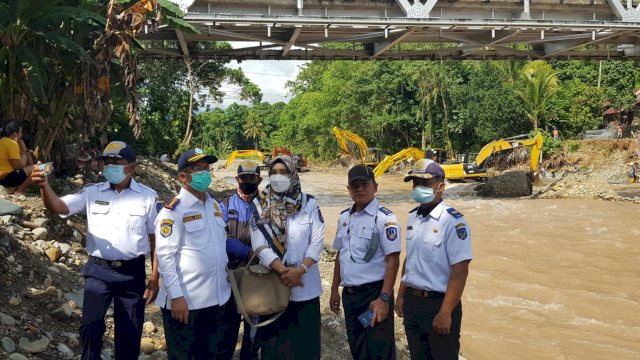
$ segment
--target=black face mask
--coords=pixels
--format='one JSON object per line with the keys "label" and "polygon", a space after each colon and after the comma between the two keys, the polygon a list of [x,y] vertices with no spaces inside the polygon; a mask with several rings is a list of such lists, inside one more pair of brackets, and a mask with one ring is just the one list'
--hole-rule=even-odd
{"label": "black face mask", "polygon": [[258,184],[256,183],[252,183],[246,182],[244,183],[239,183],[239,187],[242,192],[246,195],[250,195],[256,193],[258,189]]}

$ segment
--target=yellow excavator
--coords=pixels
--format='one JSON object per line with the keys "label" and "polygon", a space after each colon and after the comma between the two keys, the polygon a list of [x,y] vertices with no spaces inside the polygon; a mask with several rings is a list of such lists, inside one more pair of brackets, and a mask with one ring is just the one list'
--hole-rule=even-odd
{"label": "yellow excavator", "polygon": [[374,168],[373,173],[376,178],[384,173],[387,169],[395,164],[407,159],[411,158],[415,161],[425,158],[425,152],[421,150],[414,147],[410,147],[402,150],[395,154],[387,156]]}
{"label": "yellow excavator", "polygon": [[482,180],[488,177],[486,163],[489,157],[493,154],[500,151],[522,147],[527,147],[531,146],[530,168],[533,173],[537,172],[543,145],[543,137],[539,131],[533,139],[523,138],[528,135],[523,135],[509,138],[494,140],[483,147],[478,154],[473,162],[467,163],[441,164],[445,172],[445,178],[452,180],[473,179]]}
{"label": "yellow excavator", "polygon": [[375,167],[379,164],[382,157],[382,149],[378,148],[369,148],[365,140],[356,134],[333,126],[332,131],[336,137],[343,155],[340,157],[340,161],[343,166],[349,166],[352,161],[356,161],[367,166]]}
{"label": "yellow excavator", "polygon": [[233,162],[236,158],[250,158],[254,159],[257,158],[261,161],[265,160],[266,155],[264,155],[261,151],[255,150],[234,150],[229,156],[226,162],[225,167],[226,168],[228,168]]}

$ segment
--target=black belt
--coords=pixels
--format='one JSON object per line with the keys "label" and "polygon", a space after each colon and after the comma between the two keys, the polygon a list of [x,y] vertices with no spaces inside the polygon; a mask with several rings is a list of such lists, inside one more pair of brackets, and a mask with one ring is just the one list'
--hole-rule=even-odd
{"label": "black belt", "polygon": [[99,258],[94,256],[90,256],[90,260],[95,264],[102,266],[107,266],[113,268],[120,268],[125,266],[130,265],[130,264],[145,258],[144,254],[139,256],[139,257],[133,259],[125,260],[107,260]]}
{"label": "black belt", "polygon": [[349,294],[354,294],[364,292],[366,292],[372,289],[378,289],[382,288],[383,284],[383,280],[380,280],[375,282],[363,284],[358,286],[344,286],[343,288],[343,292]]}
{"label": "black belt", "polygon": [[407,291],[408,291],[415,296],[426,298],[443,298],[445,297],[445,293],[443,293],[435,291],[423,290],[410,287],[407,287]]}

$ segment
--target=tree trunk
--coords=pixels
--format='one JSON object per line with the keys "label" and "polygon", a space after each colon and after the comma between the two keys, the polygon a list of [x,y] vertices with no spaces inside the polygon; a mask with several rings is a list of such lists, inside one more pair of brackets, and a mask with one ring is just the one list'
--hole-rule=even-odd
{"label": "tree trunk", "polygon": [[193,107],[194,87],[194,79],[192,69],[193,60],[189,59],[185,59],[184,61],[187,68],[188,79],[189,95],[189,101],[188,112],[187,125],[185,131],[185,135],[183,141],[183,145],[185,149],[188,149],[189,145],[192,135],[192,113]]}
{"label": "tree trunk", "polygon": [[445,147],[448,153],[452,154],[453,150],[451,141],[449,137],[448,124],[448,109],[446,101],[445,92],[443,88],[442,87],[443,85],[441,84],[441,97],[443,106],[444,114],[444,131],[445,143]]}
{"label": "tree trunk", "polygon": [[423,108],[421,111],[421,149],[425,149],[427,148],[426,141],[426,134],[425,127],[426,127],[424,110]]}

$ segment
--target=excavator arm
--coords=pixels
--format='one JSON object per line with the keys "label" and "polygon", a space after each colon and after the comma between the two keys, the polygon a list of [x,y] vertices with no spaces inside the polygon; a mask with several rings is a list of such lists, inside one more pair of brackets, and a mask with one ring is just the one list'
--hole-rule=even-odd
{"label": "excavator arm", "polygon": [[410,147],[402,150],[395,154],[386,156],[373,170],[374,175],[376,178],[381,175],[390,167],[399,162],[407,159],[412,158],[417,161],[424,158],[425,156],[424,152],[414,147]]}
{"label": "excavator arm", "polygon": [[524,139],[512,138],[495,140],[489,143],[482,148],[476,157],[475,162],[479,168],[483,168],[488,158],[493,154],[500,151],[522,147],[532,146],[531,155],[531,171],[537,171],[540,154],[542,150],[543,140],[541,133],[538,132],[533,139]]}
{"label": "excavator arm", "polygon": [[261,152],[257,150],[234,150],[229,156],[225,164],[225,168],[228,168],[233,162],[236,158],[257,158],[261,161],[263,161],[265,157],[265,155]]}
{"label": "excavator arm", "polygon": [[[349,155],[363,162],[366,157],[368,147],[366,141],[361,137],[351,132],[346,130],[342,130],[336,127],[335,126],[332,130],[337,140],[343,155]],[[348,142],[354,144],[357,148],[359,154],[353,154],[349,147]]]}

